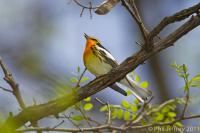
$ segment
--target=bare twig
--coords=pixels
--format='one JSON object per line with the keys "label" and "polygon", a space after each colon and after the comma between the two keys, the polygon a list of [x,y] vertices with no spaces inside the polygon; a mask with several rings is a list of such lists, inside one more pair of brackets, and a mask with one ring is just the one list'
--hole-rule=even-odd
{"label": "bare twig", "polygon": [[12,75],[9,71],[4,63],[0,57],[0,65],[3,71],[5,77],[4,78],[4,79],[10,86],[12,90],[13,91],[9,91],[9,92],[13,92],[12,93],[15,97],[17,100],[19,104],[22,109],[26,109],[24,108],[26,107],[21,95],[19,88],[19,86],[15,81]]}
{"label": "bare twig", "polygon": [[88,68],[84,68],[84,71],[82,72],[76,85],[76,88],[80,87],[80,84],[81,80],[83,77],[87,69]]}
{"label": "bare twig", "polygon": [[69,117],[64,114],[64,117],[68,119],[72,124],[82,132],[84,133],[84,131],[78,126],[80,125],[78,125],[72,120],[71,119],[70,115]]}
{"label": "bare twig", "polygon": [[92,2],[91,1],[89,2],[90,8],[89,10],[90,14],[90,19],[92,19],[92,10],[93,6],[92,8]]}
{"label": "bare twig", "polygon": [[51,128],[54,129],[55,129],[61,125],[66,121],[63,120],[56,125]]}
{"label": "bare twig", "polygon": [[107,124],[110,125],[111,123],[111,109],[109,103],[107,101],[106,105],[108,109],[108,113]]}
{"label": "bare twig", "polygon": [[83,8],[91,10],[92,9],[97,9],[99,7],[97,6],[91,6],[93,7],[89,6],[86,6],[82,4],[77,0],[73,0],[77,5]]}
{"label": "bare twig", "polygon": [[121,0],[122,4],[128,11],[132,16],[138,25],[139,28],[141,32],[143,38],[145,42],[145,49],[148,51],[152,49],[153,45],[153,43],[150,43],[148,40],[149,31],[148,31],[144,25],[144,24],[141,19],[140,15],[134,0]]}
{"label": "bare twig", "polygon": [[0,89],[2,89],[4,91],[8,92],[13,93],[13,91],[5,88],[1,86],[0,85]]}

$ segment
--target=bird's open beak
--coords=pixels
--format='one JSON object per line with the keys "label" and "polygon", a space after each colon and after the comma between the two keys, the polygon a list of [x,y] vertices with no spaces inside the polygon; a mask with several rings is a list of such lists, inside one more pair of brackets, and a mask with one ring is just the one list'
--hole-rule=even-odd
{"label": "bird's open beak", "polygon": [[87,39],[90,37],[85,33],[84,32],[84,37]]}

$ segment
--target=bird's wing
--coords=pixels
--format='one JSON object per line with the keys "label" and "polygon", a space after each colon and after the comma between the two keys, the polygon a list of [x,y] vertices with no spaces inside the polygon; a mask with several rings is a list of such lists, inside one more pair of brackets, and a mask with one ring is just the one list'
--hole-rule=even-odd
{"label": "bird's wing", "polygon": [[117,67],[118,65],[117,61],[115,59],[107,49],[100,44],[98,44],[99,48],[98,46],[97,48],[99,52],[99,55],[100,53],[103,58],[103,62],[104,61],[109,64],[113,67]]}

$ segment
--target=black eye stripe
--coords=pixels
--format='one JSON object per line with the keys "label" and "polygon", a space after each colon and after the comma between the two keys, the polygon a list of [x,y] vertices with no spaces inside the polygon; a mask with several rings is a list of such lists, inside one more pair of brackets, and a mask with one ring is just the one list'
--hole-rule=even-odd
{"label": "black eye stripe", "polygon": [[97,41],[97,39],[92,38],[92,40]]}

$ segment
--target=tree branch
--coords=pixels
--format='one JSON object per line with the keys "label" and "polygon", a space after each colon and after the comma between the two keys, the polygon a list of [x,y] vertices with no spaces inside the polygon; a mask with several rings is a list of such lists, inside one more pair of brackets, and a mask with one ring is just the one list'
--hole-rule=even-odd
{"label": "tree branch", "polygon": [[197,4],[191,7],[180,11],[171,16],[166,17],[152,30],[150,35],[151,37],[152,38],[159,34],[166,26],[177,21],[179,21],[183,20],[187,18],[193,14],[195,13],[199,14],[200,8],[200,3]]}
{"label": "tree branch", "polygon": [[18,130],[18,131],[23,132],[40,131],[49,131],[66,132],[77,132],[92,131],[109,130],[126,131],[132,129],[145,129],[149,127],[161,126],[172,125],[177,122],[182,121],[189,119],[200,118],[200,115],[191,115],[191,116],[180,118],[182,119],[177,119],[170,122],[157,123],[144,125],[140,126],[133,126],[125,127],[121,127],[110,125],[108,124],[96,127],[86,128],[79,128],[81,129],[73,128],[60,128],[54,129],[46,127],[48,128],[30,128]]}
{"label": "tree branch", "polygon": [[[22,98],[19,88],[19,86],[15,81],[12,75],[9,71],[6,66],[3,62],[1,58],[0,59],[0,66],[2,69],[5,77],[4,78],[4,79],[10,86],[12,90],[13,91],[7,90],[7,91],[11,92],[12,92],[12,93],[15,97],[21,108],[23,109],[25,108],[25,104]],[[4,90],[6,91],[5,89]]]}
{"label": "tree branch", "polygon": [[121,0],[122,4],[128,11],[136,22],[141,32],[141,33],[146,45],[146,50],[149,51],[150,49],[147,38],[149,34],[149,32],[144,25],[144,23],[143,23],[139,14],[139,12],[137,8],[134,0]]}

